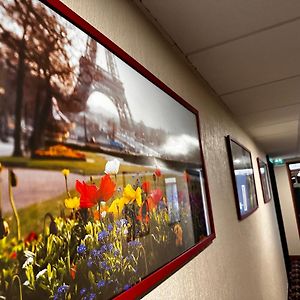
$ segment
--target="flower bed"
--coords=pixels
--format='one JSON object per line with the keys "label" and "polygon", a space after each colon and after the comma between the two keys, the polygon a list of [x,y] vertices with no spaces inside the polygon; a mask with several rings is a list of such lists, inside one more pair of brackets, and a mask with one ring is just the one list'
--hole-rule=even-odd
{"label": "flower bed", "polygon": [[77,151],[74,150],[68,147],[61,145],[54,145],[56,146],[52,146],[47,149],[43,150],[44,149],[39,149],[35,151],[35,157],[45,159],[62,159],[83,160],[87,159],[84,153]]}
{"label": "flower bed", "polygon": [[[71,195],[68,186],[69,169],[61,170],[66,184],[66,197],[63,203],[65,207],[60,216],[53,216],[49,211],[44,218],[44,229],[39,233],[31,232],[23,239],[5,237],[9,232],[3,232],[0,242],[0,275],[1,279],[0,294],[6,297],[19,294],[25,299],[105,299],[110,298],[129,288],[146,276],[179,254],[182,249],[182,229],[180,225],[171,226],[164,193],[159,187],[158,183],[161,172],[157,170],[152,175],[154,182],[144,181],[136,178],[135,184],[126,184],[124,188],[116,187],[116,180],[119,164],[110,162],[106,168],[107,174],[103,175],[98,183],[91,177],[89,182],[76,181],[76,189],[78,194]],[[18,236],[21,236],[21,224],[18,224]],[[10,186],[15,181],[11,179]],[[2,225],[5,220],[1,219]]]}

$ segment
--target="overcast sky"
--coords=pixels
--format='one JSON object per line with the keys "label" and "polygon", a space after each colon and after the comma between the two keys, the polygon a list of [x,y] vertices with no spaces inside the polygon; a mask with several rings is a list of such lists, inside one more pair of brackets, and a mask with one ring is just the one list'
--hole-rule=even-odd
{"label": "overcast sky", "polygon": [[[198,139],[196,120],[196,116],[145,78],[124,62],[115,56],[120,78],[124,85],[126,97],[134,120],[138,122],[142,120],[147,126],[158,128],[162,128],[169,133],[178,135],[187,134],[192,137]],[[77,65],[80,57],[84,51],[87,38],[86,34],[58,15],[57,15],[61,22],[67,25],[68,34],[73,43],[74,47],[67,49],[69,50],[72,64]],[[98,43],[97,59],[97,63],[106,69],[105,62],[105,54],[103,46]],[[94,94],[92,101],[89,101],[89,108],[92,109],[96,102],[96,98]],[[40,4],[42,3],[36,0],[34,1]],[[100,96],[98,101],[101,101]]]}

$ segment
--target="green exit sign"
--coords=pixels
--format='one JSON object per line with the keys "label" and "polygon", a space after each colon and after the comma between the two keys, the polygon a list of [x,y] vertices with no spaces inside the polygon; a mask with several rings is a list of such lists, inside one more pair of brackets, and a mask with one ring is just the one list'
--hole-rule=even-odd
{"label": "green exit sign", "polygon": [[280,158],[270,158],[270,162],[275,165],[283,165],[284,164],[284,160]]}

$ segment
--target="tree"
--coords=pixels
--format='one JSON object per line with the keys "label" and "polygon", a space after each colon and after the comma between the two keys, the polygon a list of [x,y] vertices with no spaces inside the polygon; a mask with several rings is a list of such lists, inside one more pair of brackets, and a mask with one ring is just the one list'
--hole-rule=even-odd
{"label": "tree", "polygon": [[1,42],[6,44],[9,47],[15,50],[18,56],[17,75],[17,86],[16,90],[15,111],[15,122],[14,145],[14,156],[21,156],[22,152],[20,143],[21,137],[21,119],[22,115],[23,93],[23,89],[25,74],[25,63],[26,41],[28,37],[29,20],[28,16],[29,12],[27,5],[27,1],[24,1],[24,3],[17,1],[14,2],[15,6],[10,3],[5,5],[3,0],[0,3],[6,14],[12,18],[14,25],[18,25],[23,30],[19,37],[15,32],[11,32],[5,28],[0,23],[0,38]]}
{"label": "tree", "polygon": [[[64,89],[72,84],[74,72],[72,67],[70,66],[68,54],[66,47],[71,45],[71,41],[68,39],[67,32],[64,26],[60,24],[56,15],[40,3],[34,5],[32,0],[0,0],[0,7],[2,11],[3,19],[0,25],[0,41],[15,52],[18,58],[18,62],[16,68],[16,89],[15,112],[14,147],[13,156],[22,156],[22,151],[21,142],[22,134],[21,125],[24,100],[24,84],[26,75],[37,78],[37,89],[35,105],[34,130],[31,139],[32,140],[31,147],[33,152],[41,143],[42,139],[51,110],[51,100],[54,95],[61,96],[63,93],[59,90],[63,87]],[[6,28],[3,24],[9,24]]]}
{"label": "tree", "polygon": [[65,27],[59,23],[56,16],[51,14],[48,14],[45,6],[39,5],[36,10],[38,12],[37,21],[40,26],[42,26],[43,30],[37,30],[34,34],[33,42],[35,46],[34,49],[39,49],[37,54],[35,50],[31,55],[33,63],[32,69],[39,77],[43,79],[42,83],[45,94],[43,101],[38,100],[40,94],[37,94],[34,122],[34,130],[31,139],[31,146],[32,154],[42,143],[45,130],[47,126],[47,122],[51,113],[52,107],[52,97],[55,96],[58,100],[62,100],[66,97],[68,89],[70,90],[73,84],[74,78],[74,70],[70,64],[70,59],[66,47],[71,45],[71,41],[68,37]]}

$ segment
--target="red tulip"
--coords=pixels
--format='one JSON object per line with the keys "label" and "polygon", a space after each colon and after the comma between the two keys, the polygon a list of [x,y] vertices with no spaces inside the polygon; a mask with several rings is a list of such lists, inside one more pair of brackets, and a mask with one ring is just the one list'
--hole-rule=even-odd
{"label": "red tulip", "polygon": [[162,174],[160,169],[156,169],[154,172],[154,173],[156,176],[157,177],[161,177]]}
{"label": "red tulip", "polygon": [[70,275],[73,280],[74,280],[76,276],[77,266],[74,264],[73,264],[70,269]]}
{"label": "red tulip", "polygon": [[105,174],[101,179],[100,183],[100,187],[97,192],[97,194],[98,200],[103,201],[107,201],[111,198],[115,191],[116,184],[113,182],[108,174]]}
{"label": "red tulip", "polygon": [[160,189],[155,189],[157,190],[153,190],[148,198],[149,208],[151,210],[155,209],[157,206],[160,200],[162,199],[163,193]]}
{"label": "red tulip", "polygon": [[38,235],[34,232],[32,230],[32,233],[31,231],[25,239],[24,242],[26,243],[30,243],[34,240],[37,240],[38,239]]}
{"label": "red tulip", "polygon": [[151,187],[151,185],[149,181],[145,181],[142,185],[143,192],[144,191],[147,195],[150,191]]}
{"label": "red tulip", "polygon": [[83,180],[82,184],[80,181],[76,180],[76,189],[80,194],[80,207],[83,208],[90,208],[96,205],[97,204],[98,196],[97,198],[98,189],[95,185],[91,184],[86,184]]}

